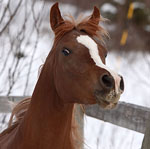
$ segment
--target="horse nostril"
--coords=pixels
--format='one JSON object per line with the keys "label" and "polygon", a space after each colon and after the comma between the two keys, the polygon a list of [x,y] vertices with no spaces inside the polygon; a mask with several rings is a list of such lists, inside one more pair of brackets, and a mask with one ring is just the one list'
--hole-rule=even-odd
{"label": "horse nostril", "polygon": [[121,90],[124,91],[124,84],[123,77],[121,75],[120,87]]}
{"label": "horse nostril", "polygon": [[109,88],[109,89],[114,87],[114,80],[112,76],[106,74],[101,77],[101,81],[104,86],[104,87]]}

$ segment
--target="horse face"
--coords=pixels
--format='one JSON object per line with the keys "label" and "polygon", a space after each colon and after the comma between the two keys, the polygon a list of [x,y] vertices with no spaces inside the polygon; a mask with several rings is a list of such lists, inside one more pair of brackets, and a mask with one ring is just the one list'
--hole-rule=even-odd
{"label": "horse face", "polygon": [[57,55],[55,76],[57,81],[56,84],[56,88],[59,95],[65,102],[71,102],[82,103],[86,104],[99,103],[103,107],[112,107],[117,103],[121,93],[123,92],[123,79],[108,68],[105,64],[105,57],[107,52],[103,46],[99,44],[91,37],[84,33],[74,30],[64,35],[64,36],[56,46],[57,51],[56,54]]}
{"label": "horse face", "polygon": [[[105,64],[105,57],[107,52],[103,46],[92,37],[88,35],[88,34],[74,28],[73,30],[65,34],[55,45],[56,52],[55,55],[56,59],[55,60],[56,65],[55,70],[55,84],[58,95],[62,99],[64,103],[71,103],[92,104],[97,103],[104,108],[110,108],[114,107],[117,103],[120,96],[124,89],[123,78],[108,68]],[[54,33],[58,25],[64,22],[60,14],[58,7],[55,6],[55,10],[56,8],[58,9],[50,12],[55,14],[55,18],[51,20],[51,25]],[[95,19],[98,15],[93,16],[93,13],[92,16]],[[51,17],[54,17],[52,14]]]}

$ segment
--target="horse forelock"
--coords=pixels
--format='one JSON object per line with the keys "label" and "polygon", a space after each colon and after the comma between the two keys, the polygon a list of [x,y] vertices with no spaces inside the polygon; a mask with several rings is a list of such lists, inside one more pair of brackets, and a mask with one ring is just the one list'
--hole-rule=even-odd
{"label": "horse forelock", "polygon": [[[60,38],[62,38],[65,33],[66,35],[66,33],[71,31],[71,30],[75,29],[79,31],[83,31],[88,34],[88,35],[92,37],[96,37],[99,40],[103,42],[104,42],[103,38],[105,37],[109,37],[108,32],[99,24],[98,24],[93,20],[89,19],[90,17],[91,16],[86,17],[82,17],[80,14],[79,17],[75,20],[73,16],[69,15],[66,15],[65,18],[64,22],[59,26],[55,29],[55,42],[58,42]],[[105,22],[103,21],[107,20],[102,17],[100,17],[99,22]]]}

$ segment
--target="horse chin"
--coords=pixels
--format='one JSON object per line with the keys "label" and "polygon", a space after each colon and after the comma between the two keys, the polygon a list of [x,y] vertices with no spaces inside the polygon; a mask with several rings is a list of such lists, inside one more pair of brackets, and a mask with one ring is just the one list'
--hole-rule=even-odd
{"label": "horse chin", "polygon": [[115,108],[117,104],[119,99],[120,99],[120,95],[122,94],[117,94],[117,96],[113,90],[109,92],[110,93],[105,94],[100,91],[96,91],[95,95],[97,104],[101,107],[105,109],[111,109]]}
{"label": "horse chin", "polygon": [[100,101],[97,101],[97,104],[101,107],[105,109],[112,109],[116,107],[117,103],[110,103],[106,101],[102,100],[98,100]]}

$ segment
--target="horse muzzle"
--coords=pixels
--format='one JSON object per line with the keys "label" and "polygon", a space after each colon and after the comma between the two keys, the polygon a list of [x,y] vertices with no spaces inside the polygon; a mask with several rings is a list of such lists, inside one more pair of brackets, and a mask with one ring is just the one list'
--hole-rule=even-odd
{"label": "horse muzzle", "polygon": [[124,89],[124,82],[122,77],[120,75],[120,80],[118,84],[119,84],[117,90],[116,89],[115,81],[114,81],[113,77],[108,75],[104,75],[100,80],[101,84],[103,84],[103,89],[101,90],[96,89],[94,93],[96,100],[96,101],[101,107],[106,109],[110,109],[114,108],[117,104],[119,99],[120,99],[120,95],[123,93]]}

